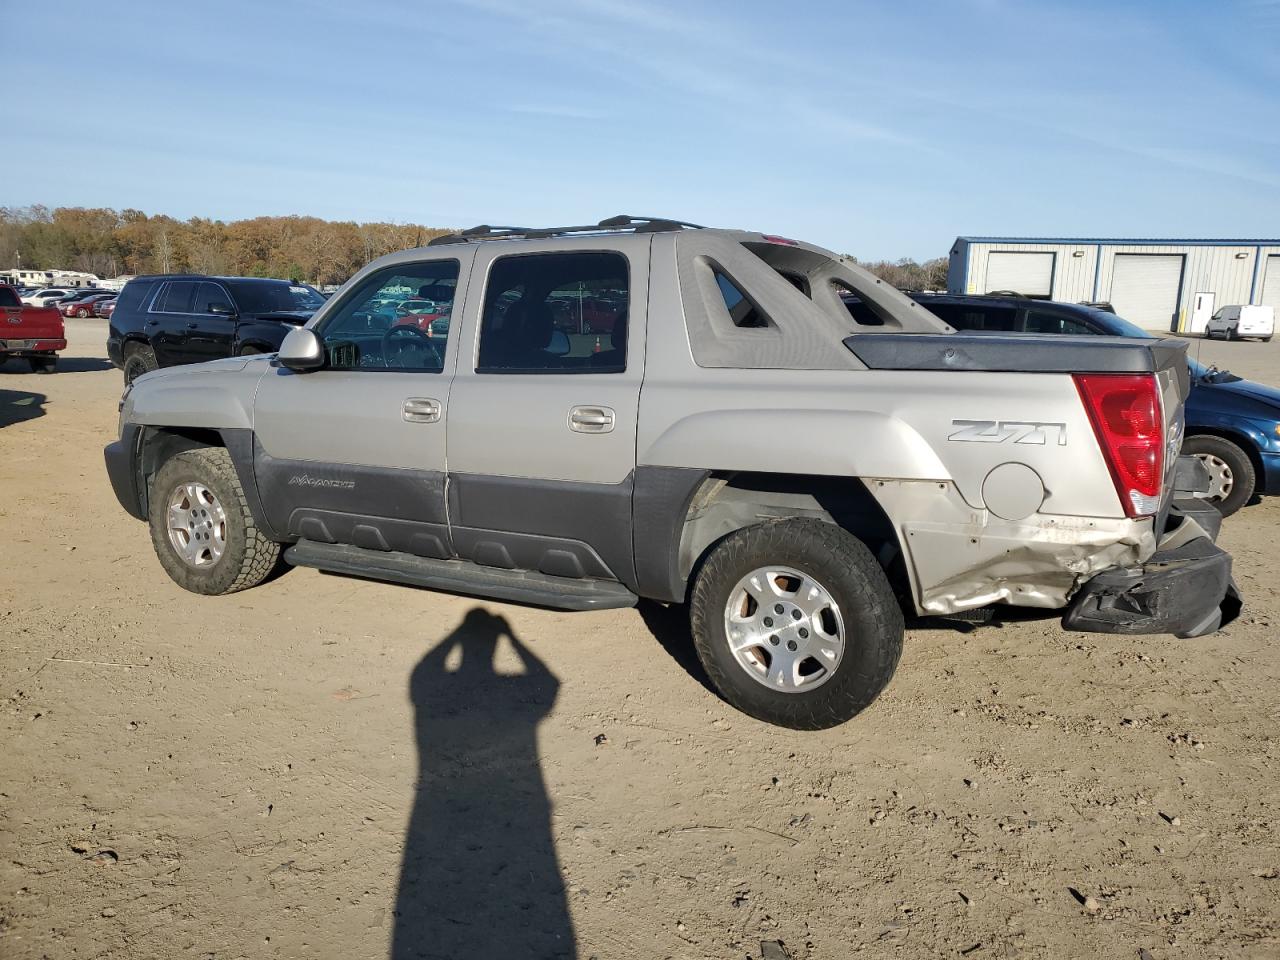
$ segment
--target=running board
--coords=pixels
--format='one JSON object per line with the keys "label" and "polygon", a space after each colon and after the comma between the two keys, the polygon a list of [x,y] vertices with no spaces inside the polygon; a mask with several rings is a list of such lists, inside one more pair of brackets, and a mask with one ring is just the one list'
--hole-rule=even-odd
{"label": "running board", "polygon": [[303,539],[286,549],[283,556],[290,565],[312,567],[329,572],[423,587],[450,592],[567,610],[588,610],[633,607],[639,598],[619,582],[557,577],[531,571],[513,570],[484,566],[469,561],[430,559],[403,552],[384,552],[343,544],[330,544]]}

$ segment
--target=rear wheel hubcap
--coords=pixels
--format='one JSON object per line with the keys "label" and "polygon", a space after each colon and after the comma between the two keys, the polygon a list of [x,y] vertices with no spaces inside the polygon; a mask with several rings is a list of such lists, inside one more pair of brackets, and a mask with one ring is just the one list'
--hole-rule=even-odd
{"label": "rear wheel hubcap", "polygon": [[767,566],[749,572],[730,592],[724,614],[725,631],[732,657],[749,676],[770,689],[783,693],[803,693],[822,685],[833,676],[843,656],[847,639],[842,614],[831,593],[818,580],[791,567]]}

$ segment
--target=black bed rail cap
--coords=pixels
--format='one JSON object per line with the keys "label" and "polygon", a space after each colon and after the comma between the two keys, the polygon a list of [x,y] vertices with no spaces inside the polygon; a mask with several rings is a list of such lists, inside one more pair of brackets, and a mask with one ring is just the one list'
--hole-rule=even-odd
{"label": "black bed rail cap", "polygon": [[1180,364],[1183,377],[1188,377],[1185,361],[1187,342],[1168,338],[1145,339],[1062,334],[1002,335],[998,332],[971,331],[961,334],[915,334],[881,333],[855,334],[844,339],[843,344],[871,370],[948,370],[986,372],[1069,373],[1154,373]]}

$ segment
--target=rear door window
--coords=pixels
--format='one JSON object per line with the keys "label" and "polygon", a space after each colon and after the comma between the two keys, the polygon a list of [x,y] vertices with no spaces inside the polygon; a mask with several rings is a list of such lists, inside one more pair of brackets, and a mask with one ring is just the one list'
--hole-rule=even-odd
{"label": "rear door window", "polygon": [[505,256],[496,260],[490,269],[482,316],[477,373],[618,373],[626,370],[626,336],[630,295],[628,263],[624,255],[614,252],[572,252]]}
{"label": "rear door window", "polygon": [[197,282],[191,281],[169,281],[160,291],[152,308],[153,312],[174,313],[192,313],[196,294]]}

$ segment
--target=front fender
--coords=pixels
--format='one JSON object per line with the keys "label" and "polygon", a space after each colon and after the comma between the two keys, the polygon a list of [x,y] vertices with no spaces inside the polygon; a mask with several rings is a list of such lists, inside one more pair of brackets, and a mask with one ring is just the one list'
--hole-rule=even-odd
{"label": "front fender", "polygon": [[197,365],[168,368],[147,374],[135,381],[125,400],[121,415],[122,424],[131,423],[146,426],[213,429],[253,429],[253,401],[258,382],[268,369],[267,362],[236,358]]}

